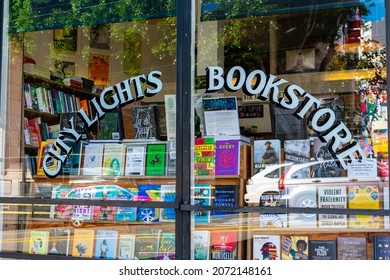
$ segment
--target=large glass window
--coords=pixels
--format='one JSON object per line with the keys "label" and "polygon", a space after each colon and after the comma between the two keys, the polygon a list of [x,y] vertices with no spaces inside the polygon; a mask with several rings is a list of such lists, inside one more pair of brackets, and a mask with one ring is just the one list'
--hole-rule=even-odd
{"label": "large glass window", "polygon": [[[383,1],[356,2],[338,1],[235,1],[197,1],[195,89],[193,96],[195,171],[192,192],[194,205],[209,205],[214,207],[193,212],[193,246],[195,259],[313,259],[320,258],[343,259],[378,258],[372,249],[365,250],[370,238],[379,239],[389,231],[388,216],[374,213],[389,208],[388,178],[388,143],[385,24]],[[231,215],[216,209],[224,204],[239,210]],[[351,257],[351,250],[346,244],[351,241],[357,242],[357,254]],[[203,180],[207,174],[211,180]]]}

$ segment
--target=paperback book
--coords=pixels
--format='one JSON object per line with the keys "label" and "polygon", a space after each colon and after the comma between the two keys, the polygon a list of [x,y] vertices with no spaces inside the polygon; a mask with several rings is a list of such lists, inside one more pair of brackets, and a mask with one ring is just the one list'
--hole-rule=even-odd
{"label": "paperback book", "polygon": [[[67,146],[71,148],[70,153],[71,154],[66,157],[66,161],[62,164],[62,168],[60,172],[61,175],[66,175],[64,176],[73,175],[79,175],[80,171],[81,157],[82,142],[77,142],[73,140],[68,139],[63,141]],[[65,155],[64,154],[61,150],[61,155]]]}
{"label": "paperback book", "polygon": [[[161,185],[160,198],[162,202],[175,202],[176,196],[176,186],[174,185]],[[162,222],[173,222],[175,221],[176,213],[174,208],[160,208],[160,214],[159,221]]]}
{"label": "paperback book", "polygon": [[237,260],[237,244],[238,246],[237,237],[237,232],[229,231],[211,231],[211,247],[210,251],[211,255],[210,260]]}
{"label": "paperback book", "polygon": [[374,260],[390,260],[390,237],[389,235],[381,236],[377,235],[375,236],[374,237]]}
{"label": "paperback book", "polygon": [[48,252],[49,235],[49,231],[43,230],[32,230],[30,233],[29,238],[29,242],[28,253],[31,254],[35,254],[46,255]]}
{"label": "paperback book", "polygon": [[161,232],[159,242],[158,252],[157,259],[160,260],[175,260],[175,233],[173,232]]}
{"label": "paperback book", "polygon": [[[161,185],[157,184],[141,184],[139,185],[138,186],[138,195],[137,197],[138,201],[146,201],[155,202],[160,201],[160,199]],[[151,222],[159,222],[160,210],[159,208],[151,207],[138,207],[137,210],[137,221],[142,222],[150,223]]]}
{"label": "paperback book", "polygon": [[[260,228],[283,228],[288,226],[287,221],[287,213],[264,213],[260,213]],[[279,207],[283,208],[287,207],[287,202],[285,190],[283,190],[278,194],[263,194],[260,198],[260,207]]]}
{"label": "paperback book", "polygon": [[253,236],[253,260],[280,260],[281,258],[281,249],[280,236],[276,235],[262,235],[256,234],[254,235]]}
{"label": "paperback book", "polygon": [[308,260],[308,255],[309,251],[308,242],[309,241],[308,236],[283,236],[282,235],[281,240],[282,260]]}
{"label": "paperback book", "polygon": [[98,230],[96,231],[95,252],[95,258],[106,259],[115,259],[116,257],[117,244],[118,232],[115,230]]}
{"label": "paperback book", "polygon": [[[198,206],[210,206],[211,204],[211,185],[209,184],[195,184],[192,194],[192,199],[193,205]],[[209,223],[210,221],[210,211],[202,210],[196,210],[195,212],[194,210],[194,215],[195,223]]]}
{"label": "paperback book", "polygon": [[[116,207],[115,220],[118,221],[136,221],[137,215],[137,207],[119,206]],[[136,188],[119,188],[118,191],[117,196],[117,200],[132,201],[137,201],[137,197],[138,189]]]}
{"label": "paperback book", "polygon": [[132,117],[132,123],[134,130],[134,139],[160,139],[160,131],[158,119],[158,110],[157,105],[153,104],[149,105],[135,106],[131,107]]}
{"label": "paperback book", "polygon": [[148,176],[164,176],[166,172],[166,150],[167,148],[166,143],[149,143],[148,145],[147,143],[146,154],[146,161],[145,166],[146,164],[145,175]]}
{"label": "paperback book", "polygon": [[239,140],[235,139],[230,140],[216,140],[215,143],[215,175],[239,175],[240,159],[240,145]]}
{"label": "paperback book", "polygon": [[191,259],[194,260],[208,260],[210,256],[210,231],[204,230],[196,230],[191,232],[192,242]]}
{"label": "paperback book", "polygon": [[123,122],[122,113],[121,109],[114,109],[116,110],[110,112],[106,112],[104,116],[101,120],[99,120],[98,126],[98,130],[97,139],[101,139],[108,140],[112,139],[117,140],[122,140],[124,137],[124,133]]}
{"label": "paperback book", "polygon": [[366,260],[367,258],[367,249],[366,238],[362,237],[337,237],[337,259],[340,260]]}
{"label": "paperback book", "polygon": [[[280,157],[281,145],[280,140],[274,139],[272,140],[254,140],[253,145],[253,170],[252,174],[254,175],[260,172],[269,166],[276,165],[280,165]],[[275,169],[275,171],[268,174],[267,177],[276,178],[280,176],[278,169]]]}
{"label": "paperback book", "polygon": [[[73,212],[73,205],[66,205],[62,204],[58,205],[53,204],[52,206],[51,204],[50,214],[50,218],[68,220],[72,218]],[[74,194],[73,187],[71,186],[58,186],[53,188],[52,197],[52,198],[57,199],[67,199],[74,198],[75,192]]]}
{"label": "paperback book", "polygon": [[92,258],[93,256],[94,243],[95,231],[92,229],[75,229],[73,238],[72,255],[73,257]]}
{"label": "paperback book", "polygon": [[194,167],[194,175],[196,176],[215,175],[215,139],[212,137],[205,137],[203,138],[195,138],[195,149],[194,162],[195,160]]}
{"label": "paperback book", "polygon": [[319,163],[315,165],[314,172],[314,178],[333,177],[343,177],[343,168],[339,167],[337,163],[334,159],[328,148],[328,144],[323,142],[317,137],[315,137],[313,143],[314,141],[314,159]]}
{"label": "paperback book", "polygon": [[123,144],[117,143],[107,143],[104,147],[103,160],[103,164],[102,175],[120,176],[124,174],[125,147]]}
{"label": "paperback book", "polygon": [[56,152],[58,153],[58,149],[55,145],[55,140],[49,140],[45,141],[41,141],[38,157],[38,162],[37,175],[40,176],[45,175],[44,168],[43,170],[44,159],[47,154],[49,156],[45,163],[46,167],[49,171],[56,171],[58,162],[54,157],[50,156],[49,151],[52,149]]}
{"label": "paperback book", "polygon": [[[348,186],[348,209],[380,209],[379,194],[379,189],[378,185],[361,185],[357,186]],[[348,222],[350,228],[369,228],[373,229],[380,228],[380,217],[375,215],[349,215]]]}
{"label": "paperback book", "polygon": [[[347,186],[325,186],[318,188],[318,208],[337,209],[347,209]],[[325,228],[347,228],[347,215],[333,214],[319,214],[319,221],[318,226]]]}
{"label": "paperback book", "polygon": [[118,248],[118,259],[121,260],[135,260],[134,256],[135,242],[136,235],[134,234],[121,234],[119,235]]}
{"label": "paperback book", "polygon": [[135,249],[135,258],[139,260],[156,260],[158,255],[158,249],[160,241],[160,235],[162,231],[161,229],[151,228],[136,228]]}
{"label": "paperback book", "polygon": [[176,140],[174,139],[172,139],[167,141],[167,165],[166,169],[167,169],[166,175],[168,176],[172,176],[176,175]]}
{"label": "paperback book", "polygon": [[[75,220],[81,220],[79,221],[92,220],[93,218],[93,206],[85,205],[75,205],[73,206],[72,219]],[[79,187],[77,188],[73,188],[73,189],[70,193],[70,195],[76,199],[93,199],[94,197],[94,192],[93,188],[89,187]]]}
{"label": "paperback book", "polygon": [[309,259],[312,260],[336,260],[337,258],[336,244],[336,240],[309,240]]}
{"label": "paperback book", "polygon": [[84,175],[88,175],[97,176],[102,174],[103,151],[104,146],[100,143],[90,143],[87,145],[83,145],[84,149],[83,165],[82,174]]}
{"label": "paperback book", "polygon": [[[229,207],[238,205],[237,203],[238,199],[237,186],[233,185],[229,186],[228,185],[222,186],[219,185],[214,187],[214,193],[213,206]],[[212,218],[215,219],[227,217],[231,212],[227,211],[215,210],[213,211],[212,212]]]}
{"label": "paperback book", "polygon": [[49,239],[49,249],[48,254],[51,255],[58,255],[67,256],[69,255],[70,245],[70,238],[71,230],[66,228],[54,228],[50,230]]}
{"label": "paperback book", "polygon": [[[310,140],[284,140],[284,162],[287,163],[291,162],[292,163],[306,163],[310,161]],[[296,178],[311,178],[311,173],[310,166],[306,167],[308,168],[303,168],[296,172]]]}
{"label": "paperback book", "polygon": [[146,145],[129,145],[127,146],[126,147],[126,157],[125,176],[141,176],[145,175],[145,169],[146,149]]}
{"label": "paperback book", "polygon": [[[111,221],[115,220],[116,208],[115,206],[111,206],[107,205],[97,206],[92,206],[93,208],[93,220]],[[117,189],[120,187],[113,185],[97,185],[99,186],[95,186],[95,194],[94,199],[99,200],[106,200],[104,201],[112,200],[116,200],[117,198]]]}

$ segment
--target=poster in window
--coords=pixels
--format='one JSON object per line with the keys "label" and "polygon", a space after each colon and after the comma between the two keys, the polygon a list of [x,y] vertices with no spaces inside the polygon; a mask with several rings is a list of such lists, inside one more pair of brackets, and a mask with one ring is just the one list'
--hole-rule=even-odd
{"label": "poster in window", "polygon": [[75,27],[66,27],[62,29],[54,29],[54,38],[53,45],[54,49],[62,51],[77,51],[77,28]]}
{"label": "poster in window", "polygon": [[108,85],[109,73],[109,57],[105,55],[92,54],[90,55],[89,64],[89,79],[93,80],[95,85],[97,86],[99,85],[104,87]]}
{"label": "poster in window", "polygon": [[100,24],[95,26],[91,26],[90,31],[90,47],[92,48],[105,50],[109,50],[110,48],[110,29],[108,25],[104,24]]}

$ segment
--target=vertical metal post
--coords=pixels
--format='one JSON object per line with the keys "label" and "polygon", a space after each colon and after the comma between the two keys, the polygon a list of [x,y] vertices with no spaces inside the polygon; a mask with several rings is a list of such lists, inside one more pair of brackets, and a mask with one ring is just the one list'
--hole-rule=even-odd
{"label": "vertical metal post", "polygon": [[[176,58],[177,60],[176,81],[177,114],[176,119],[177,128],[176,135],[177,160],[176,181],[176,199],[181,204],[190,204],[190,192],[192,168],[191,139],[191,100],[193,84],[193,40],[194,40],[193,25],[194,17],[193,12],[194,0],[176,0],[176,19],[177,35]],[[176,222],[175,226],[176,238],[176,259],[190,259],[191,235],[191,217],[190,212],[180,211],[176,211]]]}

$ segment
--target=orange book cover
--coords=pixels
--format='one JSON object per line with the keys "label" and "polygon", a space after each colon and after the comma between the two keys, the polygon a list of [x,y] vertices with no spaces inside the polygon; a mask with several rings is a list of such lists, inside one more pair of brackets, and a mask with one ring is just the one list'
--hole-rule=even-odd
{"label": "orange book cover", "polygon": [[75,229],[73,238],[72,255],[73,257],[77,257],[92,258],[93,254],[94,242],[94,230],[90,229]]}

